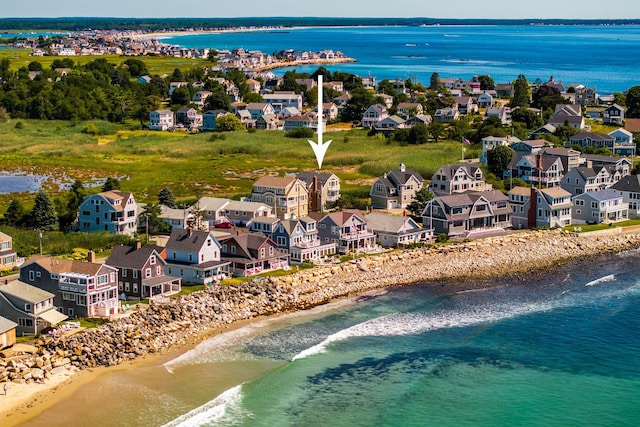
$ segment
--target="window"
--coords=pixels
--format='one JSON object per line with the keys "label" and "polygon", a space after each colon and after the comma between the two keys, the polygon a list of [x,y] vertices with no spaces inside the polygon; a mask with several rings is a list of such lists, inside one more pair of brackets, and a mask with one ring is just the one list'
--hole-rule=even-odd
{"label": "window", "polygon": [[75,294],[67,292],[62,292],[62,299],[66,301],[75,301]]}
{"label": "window", "polygon": [[98,284],[101,285],[107,283],[108,283],[108,276],[106,275],[102,275],[98,276]]}
{"label": "window", "polygon": [[34,281],[35,279],[35,272],[33,271],[29,271],[29,281]]}
{"label": "window", "polygon": [[147,268],[145,271],[145,278],[147,278],[151,277],[151,268]]}
{"label": "window", "polygon": [[77,298],[77,304],[81,306],[86,306],[86,296],[84,295],[78,295]]}
{"label": "window", "polygon": [[150,264],[153,265],[156,263],[156,259],[155,255],[151,255],[150,258]]}
{"label": "window", "polygon": [[133,285],[133,293],[136,293],[137,295],[138,291],[138,285],[139,284],[135,283]]}
{"label": "window", "polygon": [[127,277],[127,270],[128,269],[124,268],[120,271],[122,272],[122,277]]}
{"label": "window", "polygon": [[133,274],[133,278],[138,278],[138,270],[134,270],[136,269],[132,270]]}
{"label": "window", "polygon": [[123,282],[119,282],[118,287],[119,291],[122,291],[123,289]]}
{"label": "window", "polygon": [[129,292],[130,290],[130,284],[129,282],[125,282],[125,292]]}
{"label": "window", "polygon": [[31,318],[19,318],[19,323],[18,321],[19,326],[24,327],[33,327],[33,319]]}
{"label": "window", "polygon": [[24,311],[29,312],[31,312],[32,309],[32,305],[28,303],[24,304]]}
{"label": "window", "polygon": [[73,308],[69,308],[68,311],[68,315],[69,317],[73,317],[74,315],[74,310]]}

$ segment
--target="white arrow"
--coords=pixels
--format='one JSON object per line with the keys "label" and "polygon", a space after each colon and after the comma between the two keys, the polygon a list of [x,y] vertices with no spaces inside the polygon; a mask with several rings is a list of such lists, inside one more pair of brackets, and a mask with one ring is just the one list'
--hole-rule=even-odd
{"label": "white arrow", "polygon": [[318,122],[317,132],[318,136],[318,141],[317,143],[313,141],[309,140],[308,141],[313,149],[317,160],[318,165],[318,169],[321,169],[324,157],[330,144],[331,144],[332,140],[330,140],[323,144],[323,77],[320,73],[318,76],[318,114],[317,118]]}

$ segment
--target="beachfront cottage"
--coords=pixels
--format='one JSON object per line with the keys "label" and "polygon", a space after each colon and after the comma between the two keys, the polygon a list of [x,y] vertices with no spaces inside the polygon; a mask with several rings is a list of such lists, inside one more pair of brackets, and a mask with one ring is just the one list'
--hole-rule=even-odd
{"label": "beachfront cottage", "polygon": [[492,191],[470,192],[459,194],[440,196],[428,201],[422,213],[423,224],[430,229],[434,229],[436,235],[445,234],[449,237],[475,237],[490,234],[501,233],[511,227],[511,210],[507,197],[499,191],[493,189]]}
{"label": "beachfront cottage", "polygon": [[174,119],[174,113],[170,110],[155,110],[150,113],[150,122],[148,128],[151,130],[158,130],[165,131],[174,128],[175,124]]}
{"label": "beachfront cottage", "polygon": [[421,103],[414,103],[402,102],[398,104],[396,112],[397,114],[406,120],[410,117],[420,114],[424,114],[424,109]]}
{"label": "beachfront cottage", "polygon": [[305,184],[309,195],[309,211],[325,211],[328,204],[332,204],[338,201],[340,197],[340,180],[334,173],[325,173],[318,171],[304,171],[298,173],[297,178]]}
{"label": "beachfront cottage", "polygon": [[429,188],[433,194],[439,196],[470,191],[483,191],[492,189],[491,184],[486,184],[482,170],[479,167],[470,165],[450,165],[439,168],[432,177],[432,182]]}
{"label": "beachfront cottage", "polygon": [[118,295],[117,269],[103,264],[95,262],[95,256],[94,252],[89,252],[89,262],[63,259],[37,255],[30,258],[20,267],[20,280],[24,282],[54,294],[54,302],[60,312],[64,313],[71,317],[107,317],[117,313],[119,308]]}
{"label": "beachfront cottage", "polygon": [[265,176],[260,178],[254,183],[251,196],[253,201],[257,202],[261,202],[274,208],[276,216],[287,219],[293,217],[303,217],[308,215],[309,204],[307,187],[304,182],[293,176],[277,177],[269,176]]}
{"label": "beachfront cottage", "polygon": [[513,142],[510,146],[516,153],[527,154],[535,154],[541,152],[545,146],[548,142],[544,140],[527,140],[525,141],[521,141]]}
{"label": "beachfront cottage", "polygon": [[490,106],[486,108],[485,114],[485,118],[494,117],[499,119],[503,125],[511,125],[511,112],[510,107],[504,107]]}
{"label": "beachfront cottage", "polygon": [[590,132],[584,132],[579,134],[571,136],[569,139],[569,145],[576,145],[585,148],[606,148],[613,151],[615,143],[615,137],[605,134],[601,134]]}
{"label": "beachfront cottage", "polygon": [[311,216],[317,220],[317,225],[320,239],[323,244],[335,243],[338,253],[360,252],[372,250],[376,248],[376,237],[374,233],[368,229],[366,218],[359,211],[351,210],[345,210],[343,211],[331,213],[324,216],[312,214]]}
{"label": "beachfront cottage", "polygon": [[67,319],[67,316],[59,312],[54,305],[54,294],[30,285],[19,280],[15,280],[7,284],[0,285],[0,316],[17,323],[16,333],[21,336],[28,335],[39,335],[45,329],[50,328]]}
{"label": "beachfront cottage", "polygon": [[229,275],[229,262],[221,260],[220,244],[212,232],[189,229],[173,230],[165,246],[166,259],[165,274],[175,277],[180,277],[183,284],[204,285],[209,285],[221,280]]}
{"label": "beachfront cottage", "polygon": [[256,218],[269,217],[275,217],[272,206],[269,206],[262,202],[242,201],[235,201],[231,200],[226,204],[224,206],[224,217],[226,221],[236,226],[244,227],[252,220]]}
{"label": "beachfront cottage", "polygon": [[627,130],[623,128],[619,128],[607,134],[615,139],[613,153],[617,155],[624,156],[630,156],[632,157],[636,155],[636,146],[634,142],[633,134]]}
{"label": "beachfront cottage", "polygon": [[268,237],[262,234],[252,233],[243,233],[229,236],[221,239],[222,258],[229,266],[230,271],[234,276],[245,277],[265,272],[289,267],[288,261],[289,255],[279,250],[276,243]]}
{"label": "beachfront cottage", "polygon": [[276,115],[281,114],[285,108],[289,107],[293,107],[300,111],[302,110],[303,104],[303,100],[301,95],[296,93],[292,91],[277,91],[270,94],[264,94],[263,99],[264,103],[270,104],[273,108]]}
{"label": "beachfront cottage", "polygon": [[[326,120],[333,120],[337,118],[339,113],[338,107],[332,102],[326,102],[322,104],[323,114],[323,118]],[[316,106],[313,111],[317,113],[318,111],[318,107]]]}
{"label": "beachfront cottage", "polygon": [[[182,209],[170,208],[164,205],[160,205],[160,213],[157,218],[169,226],[171,231],[175,229],[184,229],[191,223],[195,222],[195,217],[191,209]],[[146,233],[147,220],[146,216],[142,215],[140,218]]]}
{"label": "beachfront cottage", "polygon": [[0,272],[9,271],[21,265],[24,259],[18,257],[16,252],[12,249],[13,241],[12,237],[0,231]]}
{"label": "beachfront cottage", "polygon": [[540,153],[527,155],[516,153],[511,160],[508,166],[509,176],[514,178],[518,178],[533,186],[549,188],[561,185],[564,171],[564,167],[559,157],[544,154]]}
{"label": "beachfront cottage", "polygon": [[508,192],[509,202],[512,209],[511,220],[513,228],[556,227],[563,227],[571,224],[571,212],[573,205],[571,198],[572,194],[559,187],[541,189],[521,187],[515,187]]}
{"label": "beachfront cottage", "polygon": [[202,130],[211,131],[215,130],[217,125],[216,123],[216,119],[223,116],[231,113],[223,109],[218,109],[214,110],[209,110],[202,114]]}
{"label": "beachfront cottage", "polygon": [[247,103],[246,110],[250,115],[252,120],[256,121],[261,117],[268,114],[275,115],[276,113],[272,105],[265,102],[259,103],[257,102]]}
{"label": "beachfront cottage", "polygon": [[106,231],[115,234],[120,234],[132,236],[137,230],[137,206],[134,198],[131,193],[118,190],[112,190],[85,197],[83,202],[79,208],[79,216],[78,221],[79,231],[84,232],[91,232]]}
{"label": "beachfront cottage", "polygon": [[545,147],[542,152],[542,153],[546,155],[558,157],[561,161],[563,168],[565,174],[570,170],[576,167],[579,167],[585,163],[585,159],[581,157],[581,152],[577,151],[577,150],[565,148]]}
{"label": "beachfront cottage", "polygon": [[405,128],[410,128],[417,124],[422,124],[426,126],[427,126],[432,122],[432,118],[431,115],[419,114],[409,118],[405,123]]}
{"label": "beachfront cottage", "polygon": [[574,206],[572,217],[573,224],[590,224],[609,223],[621,221],[628,219],[628,211],[629,205],[623,201],[622,195],[614,189],[606,189],[599,191],[586,193],[575,196],[573,200]]}
{"label": "beachfront cottage", "polygon": [[266,114],[259,117],[256,121],[255,125],[256,129],[269,130],[284,130],[284,121],[280,120],[275,114]]}
{"label": "beachfront cottage", "polygon": [[555,106],[554,113],[549,118],[548,123],[556,128],[566,125],[578,129],[583,129],[585,126],[585,122],[580,105],[568,104],[559,104]]}
{"label": "beachfront cottage", "polygon": [[455,105],[457,109],[460,114],[471,114],[478,113],[477,99],[473,97],[469,96],[459,96],[454,98],[455,100]]}
{"label": "beachfront cottage", "polygon": [[193,126],[197,127],[201,127],[203,119],[201,114],[194,108],[190,107],[185,107],[179,109],[176,114],[177,122],[182,123],[185,127],[189,127]]}
{"label": "beachfront cottage", "polygon": [[181,278],[165,275],[165,269],[166,263],[161,254],[165,249],[152,245],[141,245],[139,240],[134,247],[121,245],[114,247],[111,254],[104,263],[118,269],[118,287],[120,298],[137,301],[144,299],[154,300],[181,292]]}
{"label": "beachfront cottage", "polygon": [[18,324],[4,317],[0,316],[0,350],[11,346],[16,343],[16,331]]}
{"label": "beachfront cottage", "polygon": [[433,242],[434,238],[433,230],[421,227],[415,220],[408,216],[399,216],[376,212],[372,212],[365,215],[367,222],[368,229],[375,233],[377,237],[377,242],[383,247],[404,247],[411,244]]}
{"label": "beachfront cottage", "polygon": [[621,179],[610,188],[617,191],[622,195],[623,202],[628,204],[629,208],[629,218],[635,219],[640,218],[640,175],[628,175]]}
{"label": "beachfront cottage", "polygon": [[404,209],[414,200],[417,192],[422,189],[424,180],[420,173],[411,168],[407,169],[405,165],[401,164],[397,170],[391,171],[376,179],[373,184],[370,191],[371,203],[372,208],[381,209]]}
{"label": "beachfront cottage", "polygon": [[382,120],[390,116],[386,107],[381,104],[374,104],[367,108],[364,113],[362,119],[362,127],[367,128],[377,128]]}
{"label": "beachfront cottage", "polygon": [[577,195],[589,192],[600,191],[609,188],[617,182],[620,177],[615,178],[615,170],[605,167],[580,167],[574,168],[564,175],[561,182],[561,187],[574,195]]}
{"label": "beachfront cottage", "polygon": [[439,121],[443,123],[449,123],[454,120],[458,119],[460,114],[457,108],[453,107],[445,107],[436,110],[434,114],[434,119]]}

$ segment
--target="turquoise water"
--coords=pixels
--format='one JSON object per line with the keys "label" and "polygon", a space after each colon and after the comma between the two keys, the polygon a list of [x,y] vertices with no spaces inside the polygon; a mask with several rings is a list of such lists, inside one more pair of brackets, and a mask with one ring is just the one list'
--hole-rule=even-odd
{"label": "turquoise water", "polygon": [[[358,59],[359,62],[326,67],[333,71],[338,69],[364,76],[371,75],[381,79],[409,78],[428,84],[432,73],[437,72],[443,77],[469,78],[475,75],[490,74],[498,84],[512,81],[522,73],[532,82],[538,78],[545,81],[552,75],[566,85],[578,83],[597,88],[599,93],[622,91],[640,83],[640,26],[502,26],[367,27],[311,28],[288,30],[175,36],[163,38],[163,42],[197,48],[233,49],[239,47],[258,50],[268,53],[290,48],[314,51],[330,49]],[[295,67],[300,72],[314,72],[317,66]]]}
{"label": "turquoise water", "polygon": [[126,370],[110,369],[24,425],[50,427],[76,425],[111,426],[413,426],[637,426],[640,415],[640,263],[640,253],[630,253],[520,279],[486,283],[415,286],[390,290],[385,294],[359,302],[342,301],[308,311],[265,320],[207,339],[191,350]]}
{"label": "turquoise water", "polygon": [[580,268],[532,283],[514,284],[451,294],[432,287],[415,287],[396,290],[365,302],[342,307],[282,326],[239,332],[247,335],[240,340],[221,340],[219,336],[165,365],[175,376],[184,375],[198,365],[203,378],[207,365],[235,361],[272,364],[262,375],[213,397],[210,401],[169,422],[166,426],[513,426],[585,426],[636,426],[640,417],[640,343],[637,338],[640,324],[640,270],[629,266],[638,260],[618,258],[615,262],[597,266],[597,278]]}

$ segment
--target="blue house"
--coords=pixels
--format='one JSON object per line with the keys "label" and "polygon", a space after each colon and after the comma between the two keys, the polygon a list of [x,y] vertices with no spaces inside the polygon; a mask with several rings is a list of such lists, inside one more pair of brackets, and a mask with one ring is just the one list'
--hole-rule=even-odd
{"label": "blue house", "polygon": [[117,190],[113,190],[85,197],[83,202],[79,208],[79,217],[78,221],[79,231],[86,232],[91,232],[106,231],[115,234],[120,234],[132,236],[137,230],[137,206],[133,194]]}

